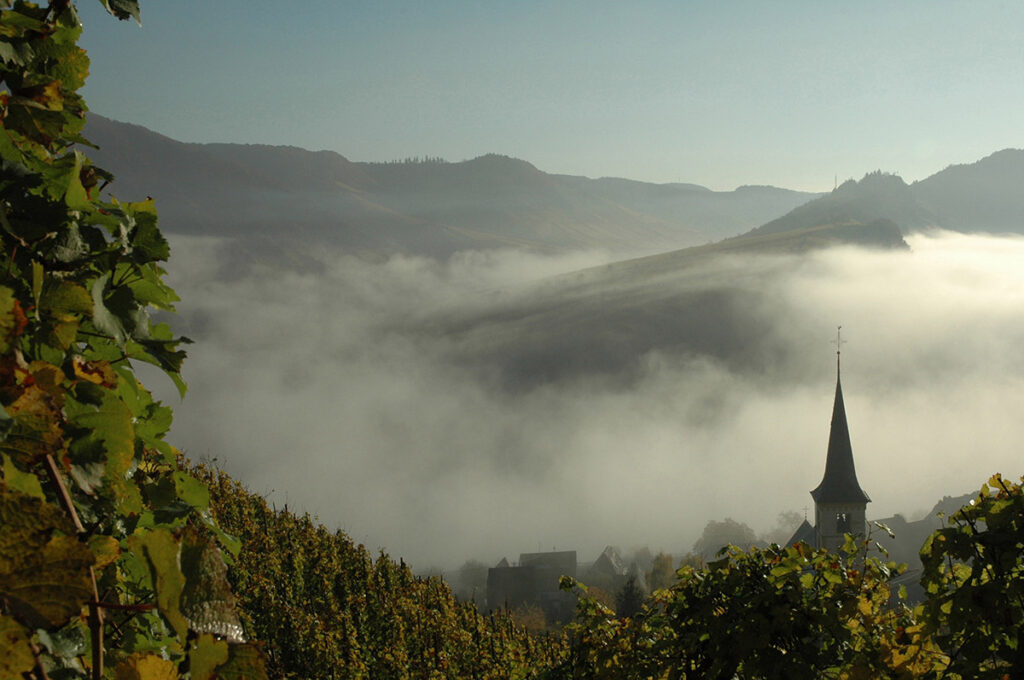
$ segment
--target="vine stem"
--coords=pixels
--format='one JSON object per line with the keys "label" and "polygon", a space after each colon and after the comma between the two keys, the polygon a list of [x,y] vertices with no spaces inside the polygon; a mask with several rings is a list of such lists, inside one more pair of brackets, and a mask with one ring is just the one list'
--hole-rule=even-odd
{"label": "vine stem", "polygon": [[123,604],[92,600],[87,604],[103,609],[137,612],[142,611],[148,611],[156,608],[156,605],[151,603],[137,604]]}
{"label": "vine stem", "polygon": [[36,667],[38,675],[41,680],[50,680],[40,657],[41,655],[41,651],[35,643],[30,640],[29,642],[31,650],[36,659]]}
{"label": "vine stem", "polygon": [[[91,584],[93,592],[93,599],[88,603],[89,609],[89,622],[93,660],[92,667],[92,680],[102,680],[103,674],[103,615],[99,603],[99,596],[96,578],[95,569],[90,566],[89,571]],[[69,492],[52,454],[48,453],[45,458],[48,475],[56,490],[61,505],[69,516],[77,533],[82,536],[87,533],[81,522],[73,503]]]}

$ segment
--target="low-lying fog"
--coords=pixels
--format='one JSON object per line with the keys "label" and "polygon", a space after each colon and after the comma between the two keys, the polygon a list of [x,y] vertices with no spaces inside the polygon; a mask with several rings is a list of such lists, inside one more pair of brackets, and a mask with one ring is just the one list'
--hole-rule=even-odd
{"label": "low-lying fog", "polygon": [[[371,548],[380,547],[418,567],[456,567],[469,557],[491,562],[540,549],[576,549],[582,561],[595,558],[606,544],[685,552],[708,520],[731,517],[764,532],[782,511],[811,508],[810,490],[821,480],[834,392],[836,325],[843,325],[843,386],[860,483],[870,496],[869,519],[901,512],[915,519],[942,497],[975,489],[996,470],[1015,478],[1024,472],[1024,239],[942,234],[909,237],[910,252],[878,252],[844,248],[798,257],[764,256],[651,279],[600,279],[568,295],[561,280],[534,285],[540,279],[608,261],[598,252],[551,258],[514,252],[462,252],[445,263],[403,256],[375,262],[321,252],[321,268],[254,266],[222,273],[230,243],[174,236],[169,278],[182,298],[176,328],[195,340],[184,372],[191,391],[180,403],[165,380],[147,380],[177,412],[171,440],[194,460],[212,460],[281,507],[308,511]],[[743,303],[720,308],[714,295],[676,316],[671,309],[676,296],[700,288],[726,288]],[[706,351],[684,339],[703,330],[695,308],[716,316],[723,351]],[[616,309],[655,310],[645,316],[603,316],[602,299]],[[542,375],[531,368],[550,343],[555,357]],[[516,350],[520,342],[531,347],[526,360]]]}

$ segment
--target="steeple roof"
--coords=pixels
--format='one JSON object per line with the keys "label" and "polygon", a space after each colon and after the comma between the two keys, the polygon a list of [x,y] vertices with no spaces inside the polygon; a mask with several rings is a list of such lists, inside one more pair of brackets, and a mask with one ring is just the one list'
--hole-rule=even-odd
{"label": "steeple roof", "polygon": [[870,503],[870,497],[860,488],[856,475],[852,449],[842,393],[837,355],[837,383],[824,476],[820,484],[810,492],[816,503]]}

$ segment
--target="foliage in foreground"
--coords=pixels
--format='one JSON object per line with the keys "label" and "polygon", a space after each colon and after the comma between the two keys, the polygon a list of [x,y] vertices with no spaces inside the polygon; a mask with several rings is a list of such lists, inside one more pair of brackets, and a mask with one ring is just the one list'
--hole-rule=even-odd
{"label": "foliage in foreground", "polygon": [[332,533],[309,517],[276,510],[223,473],[199,468],[199,473],[211,490],[213,507],[221,527],[241,538],[242,548],[230,570],[230,580],[239,597],[246,628],[264,642],[271,677],[374,678],[529,678],[560,662],[565,655],[564,639],[551,635],[534,636],[516,624],[506,611],[482,616],[472,602],[458,602],[442,579],[415,577],[404,562],[396,563],[382,553],[376,559],[342,532]]}
{"label": "foliage in foreground", "polygon": [[653,594],[635,616],[623,619],[588,596],[586,587],[566,578],[562,587],[577,589],[581,596],[576,623],[571,628],[572,644],[569,658],[547,677],[560,678],[850,678],[1011,678],[1024,673],[1021,638],[1024,621],[1024,497],[1021,486],[993,476],[973,502],[952,516],[947,526],[933,533],[921,552],[926,600],[911,610],[889,585],[906,567],[866,556],[871,542],[848,540],[841,555],[799,545],[742,551],[733,548],[704,568],[682,567],[674,584]]}
{"label": "foliage in foreground", "polygon": [[564,585],[580,594],[577,620],[566,629],[567,638],[529,635],[503,613],[481,617],[472,605],[455,601],[442,581],[414,578],[407,567],[381,556],[376,560],[340,532],[333,534],[309,519],[274,510],[224,475],[204,471],[221,524],[246,540],[230,577],[242,599],[245,622],[265,640],[274,676],[408,678],[449,677],[623,678],[1001,678],[1018,676],[1023,668],[1018,650],[1024,614],[1024,501],[1021,486],[993,476],[970,505],[951,516],[947,527],[935,532],[921,551],[927,600],[911,609],[891,584],[906,568],[868,555],[870,542],[849,540],[840,555],[799,545],[742,551],[732,548],[710,564],[683,566],[670,586],[655,592],[634,616],[622,617],[593,597],[587,587],[567,578]]}
{"label": "foliage in foreground", "polygon": [[[177,298],[161,279],[170,248],[158,229],[153,201],[127,203],[98,196],[111,175],[92,165],[80,150],[86,108],[80,93],[90,61],[77,43],[81,30],[75,6],[66,0],[44,3],[0,1],[0,435],[0,678],[162,678],[263,678],[261,652],[243,640],[220,549],[237,547],[210,518],[207,488],[178,467],[174,449],[163,440],[172,416],[137,380],[130,361],[155,363],[185,392],[180,373],[186,339],[175,337],[168,326],[150,321],[150,309],[171,310]],[[111,13],[122,19],[139,16],[136,0],[100,0]]]}
{"label": "foliage in foreground", "polygon": [[921,551],[923,570],[921,582],[928,593],[920,613],[939,645],[950,653],[949,672],[961,677],[984,678],[1021,677],[1024,673],[1024,486],[1006,481],[997,473],[971,502],[953,515],[948,525],[932,534]]}

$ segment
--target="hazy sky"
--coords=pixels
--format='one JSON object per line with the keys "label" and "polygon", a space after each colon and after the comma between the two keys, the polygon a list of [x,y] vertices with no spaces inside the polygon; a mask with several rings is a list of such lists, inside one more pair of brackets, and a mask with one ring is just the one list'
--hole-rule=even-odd
{"label": "hazy sky", "polygon": [[1018,112],[1024,108],[1023,2],[723,2],[475,2],[456,0],[393,2],[230,0],[143,0],[143,28],[108,18],[95,0],[82,0],[83,40],[94,64],[85,97],[94,112],[145,126],[180,140],[268,143],[338,151],[353,160],[386,160],[426,154],[459,161],[493,151],[522,158],[549,172],[626,177],[655,182],[692,182],[724,190],[743,184],[768,184],[817,191],[831,189],[833,182],[880,169],[918,180],[953,163],[972,162],[1002,148],[1024,146]]}

